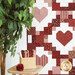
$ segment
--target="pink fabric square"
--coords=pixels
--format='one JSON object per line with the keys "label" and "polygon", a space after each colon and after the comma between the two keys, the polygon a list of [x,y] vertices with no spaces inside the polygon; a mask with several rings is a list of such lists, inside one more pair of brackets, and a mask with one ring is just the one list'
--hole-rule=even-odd
{"label": "pink fabric square", "polygon": [[73,47],[74,52],[75,51],[75,47]]}
{"label": "pink fabric square", "polygon": [[69,11],[69,15],[72,15],[72,11]]}
{"label": "pink fabric square", "polygon": [[52,51],[48,51],[48,55],[52,54]]}
{"label": "pink fabric square", "polygon": [[60,11],[56,11],[56,15],[60,15]]}
{"label": "pink fabric square", "polygon": [[56,27],[52,27],[52,31],[56,31]]}
{"label": "pink fabric square", "polygon": [[60,67],[52,67],[53,74],[60,74]]}
{"label": "pink fabric square", "polygon": [[67,11],[61,11],[60,14],[60,19],[68,19],[69,12]]}
{"label": "pink fabric square", "polygon": [[60,59],[60,66],[62,62],[67,61],[69,60],[67,59]]}
{"label": "pink fabric square", "polygon": [[75,31],[75,27],[73,27],[74,32]]}
{"label": "pink fabric square", "polygon": [[36,31],[36,35],[40,35],[40,31]]}
{"label": "pink fabric square", "polygon": [[44,43],[48,43],[48,39],[44,39]]}
{"label": "pink fabric square", "polygon": [[73,3],[75,3],[75,0],[73,0]]}
{"label": "pink fabric square", "polygon": [[52,0],[44,0],[46,4],[47,2],[48,4],[48,6],[52,6]]}

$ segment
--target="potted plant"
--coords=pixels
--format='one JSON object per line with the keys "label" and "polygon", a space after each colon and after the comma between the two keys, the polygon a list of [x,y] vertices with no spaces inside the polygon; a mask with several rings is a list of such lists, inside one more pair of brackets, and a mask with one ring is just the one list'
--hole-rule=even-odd
{"label": "potted plant", "polygon": [[31,26],[31,25],[33,18],[33,16],[30,12],[29,7],[29,5],[32,9],[33,7],[34,0],[0,0],[0,51],[2,51],[2,56],[3,54],[2,58],[3,58],[1,66],[1,75],[5,75],[5,64],[6,54],[9,52],[11,52],[11,57],[13,55],[14,57],[16,49],[16,44],[18,40],[18,39],[22,37],[22,28],[23,24],[28,30]]}

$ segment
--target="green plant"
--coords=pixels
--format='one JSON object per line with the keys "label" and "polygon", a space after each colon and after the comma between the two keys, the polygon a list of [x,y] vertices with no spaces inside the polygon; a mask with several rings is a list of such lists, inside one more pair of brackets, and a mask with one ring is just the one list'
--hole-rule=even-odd
{"label": "green plant", "polygon": [[[30,13],[29,6],[33,8],[33,6],[34,0],[12,0],[14,1],[10,0],[0,0],[0,47],[2,47],[3,54],[9,53],[7,52],[10,51],[12,56],[13,55],[14,55],[15,50],[16,46],[15,46],[17,42],[17,40],[22,36],[21,32],[22,34],[22,25],[25,25],[25,27],[30,28],[31,26],[32,21],[33,17],[34,16]],[[4,51],[3,52],[4,48],[3,50],[4,42],[6,45],[6,50]]]}
{"label": "green plant", "polygon": [[2,54],[4,55],[8,53],[9,52],[11,52],[11,56],[12,54],[14,57],[16,49],[16,44],[18,40],[18,39],[22,37],[22,26],[25,25],[25,26],[28,30],[31,26],[32,20],[33,20],[33,16],[30,12],[29,7],[31,7],[33,9],[34,0],[0,0],[0,49],[1,47],[0,51],[4,52]]}

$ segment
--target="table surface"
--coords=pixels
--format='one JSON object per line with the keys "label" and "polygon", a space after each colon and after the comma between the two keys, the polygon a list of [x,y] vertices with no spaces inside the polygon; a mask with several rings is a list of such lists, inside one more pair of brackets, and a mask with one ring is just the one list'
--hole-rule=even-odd
{"label": "table surface", "polygon": [[18,71],[16,70],[16,66],[14,66],[9,69],[8,68],[8,73],[15,74],[35,74],[39,73],[42,69],[43,67],[39,65],[37,65],[35,69],[26,69],[22,71]]}

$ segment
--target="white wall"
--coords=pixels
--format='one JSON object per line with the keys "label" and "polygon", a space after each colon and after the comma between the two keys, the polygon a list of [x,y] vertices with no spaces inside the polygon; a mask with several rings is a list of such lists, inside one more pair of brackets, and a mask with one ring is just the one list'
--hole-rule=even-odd
{"label": "white wall", "polygon": [[22,38],[18,40],[17,46],[16,53],[15,57],[11,57],[9,52],[7,55],[6,60],[6,74],[4,75],[11,75],[13,74],[9,74],[7,71],[7,69],[8,69],[13,66],[19,63],[19,57],[17,53],[18,52],[20,52],[22,50],[27,50],[27,31],[23,26]]}

